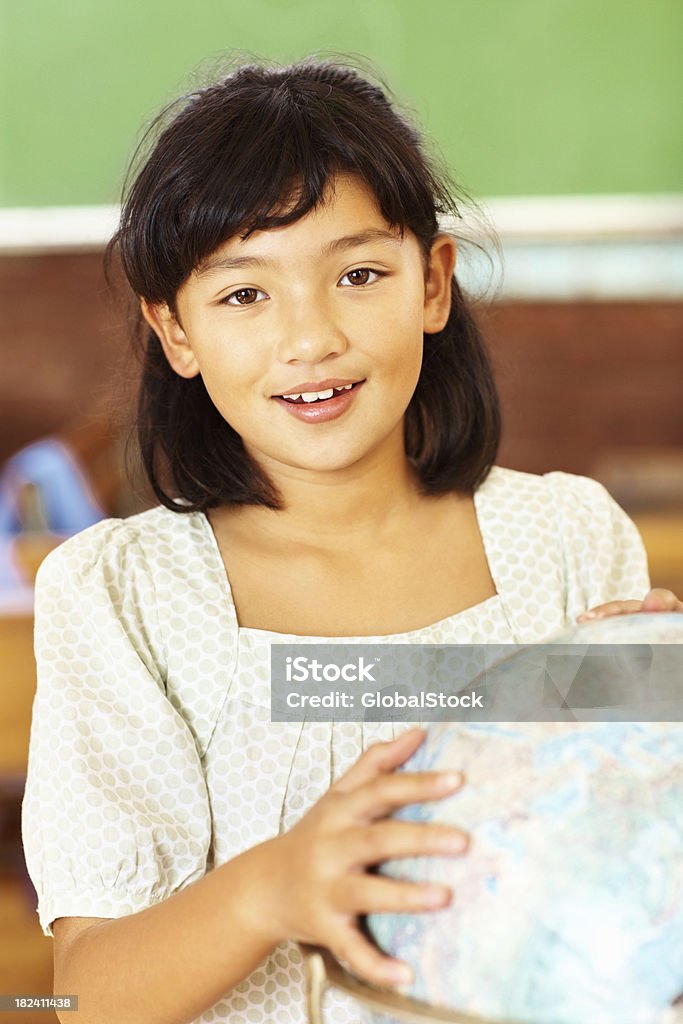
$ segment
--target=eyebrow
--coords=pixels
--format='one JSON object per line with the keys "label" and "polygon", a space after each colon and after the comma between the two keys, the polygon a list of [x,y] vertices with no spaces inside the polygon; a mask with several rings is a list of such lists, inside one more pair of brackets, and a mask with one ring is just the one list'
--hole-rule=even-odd
{"label": "eyebrow", "polygon": [[[322,251],[321,256],[326,256],[371,242],[380,242],[386,244],[401,245],[401,239],[396,234],[385,229],[368,229],[368,230],[340,237],[330,242]],[[265,269],[273,265],[275,261],[255,256],[217,256],[208,259],[199,265],[195,270],[196,276],[201,277],[210,275],[214,272],[245,267],[253,267]]]}

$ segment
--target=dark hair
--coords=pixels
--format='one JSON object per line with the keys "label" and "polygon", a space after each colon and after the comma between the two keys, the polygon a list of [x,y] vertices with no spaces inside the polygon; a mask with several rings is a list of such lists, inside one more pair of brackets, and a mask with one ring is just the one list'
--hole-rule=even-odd
{"label": "dark hair", "polygon": [[[120,224],[106,251],[107,271],[116,252],[134,294],[175,311],[176,293],[194,269],[229,238],[294,222],[323,202],[329,181],[339,172],[358,174],[370,188],[388,225],[415,233],[425,261],[439,229],[438,214],[459,214],[450,176],[425,155],[419,131],[389,103],[384,91],[343,62],[311,59],[289,66],[246,64],[167,107],[153,123],[141,146],[156,129],[162,131],[123,202]],[[143,370],[138,402],[137,435],[144,467],[156,497],[166,506],[182,513],[208,508],[223,502],[282,507],[274,485],[246,453],[240,437],[216,410],[200,376],[182,379],[168,364],[158,339],[137,311],[138,337],[144,340]],[[484,480],[494,460],[500,437],[499,401],[481,335],[455,276],[450,317],[441,333],[426,335],[421,373],[405,417],[405,449],[427,495],[456,490],[471,493]],[[179,505],[167,491],[184,500]]]}

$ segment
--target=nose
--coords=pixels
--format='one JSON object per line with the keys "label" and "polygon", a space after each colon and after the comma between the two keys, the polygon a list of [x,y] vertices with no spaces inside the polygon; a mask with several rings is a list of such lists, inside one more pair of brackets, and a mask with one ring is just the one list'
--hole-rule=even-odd
{"label": "nose", "polygon": [[280,324],[280,334],[277,353],[280,361],[287,362],[318,363],[330,357],[342,354],[348,347],[348,339],[340,324],[336,322],[331,310],[323,303],[318,302],[314,303],[309,300],[295,303],[283,314]]}

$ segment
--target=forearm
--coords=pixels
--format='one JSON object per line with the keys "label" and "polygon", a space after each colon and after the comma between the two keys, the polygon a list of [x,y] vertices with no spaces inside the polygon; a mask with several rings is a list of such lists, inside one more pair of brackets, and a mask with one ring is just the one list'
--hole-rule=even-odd
{"label": "forearm", "polygon": [[126,917],[100,922],[78,934],[64,954],[63,963],[55,963],[55,991],[77,993],[80,1005],[75,1019],[82,1024],[188,1024],[253,971],[282,938],[269,929],[268,899],[264,891],[272,874],[272,845],[266,842],[214,870],[194,884],[157,905]]}

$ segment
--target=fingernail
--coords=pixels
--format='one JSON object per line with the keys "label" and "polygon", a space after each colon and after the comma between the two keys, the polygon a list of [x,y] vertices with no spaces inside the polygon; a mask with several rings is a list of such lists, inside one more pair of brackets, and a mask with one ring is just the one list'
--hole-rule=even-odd
{"label": "fingernail", "polygon": [[437,780],[437,785],[439,789],[446,791],[460,786],[463,780],[463,776],[461,772],[447,772],[440,774]]}
{"label": "fingernail", "polygon": [[597,618],[597,613],[593,611],[583,612],[579,617],[579,621],[585,621],[583,620],[593,619]]}
{"label": "fingernail", "polygon": [[443,840],[443,849],[448,852],[461,852],[466,849],[468,842],[467,837],[460,835],[454,835],[448,837]]}
{"label": "fingernail", "polygon": [[398,984],[408,984],[412,983],[414,976],[412,969],[408,966],[404,964],[390,967],[388,972],[392,982]]}
{"label": "fingernail", "polygon": [[440,888],[433,888],[424,891],[424,901],[426,905],[436,907],[442,906],[448,901],[450,894],[447,890]]}

